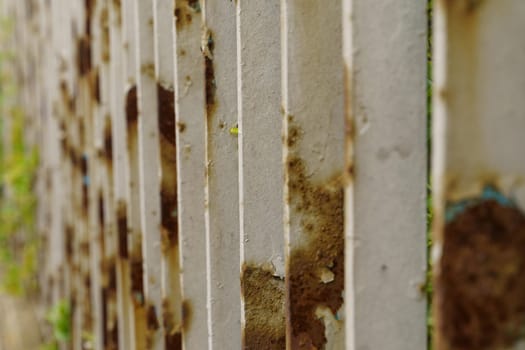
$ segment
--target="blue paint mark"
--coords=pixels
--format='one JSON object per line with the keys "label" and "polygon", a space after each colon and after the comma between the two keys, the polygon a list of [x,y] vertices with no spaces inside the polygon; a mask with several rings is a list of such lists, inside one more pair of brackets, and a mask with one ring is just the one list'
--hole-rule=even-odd
{"label": "blue paint mark", "polygon": [[446,223],[453,221],[457,216],[469,208],[480,203],[492,200],[503,206],[510,207],[516,207],[515,203],[510,199],[504,196],[501,192],[497,191],[494,187],[490,186],[486,186],[483,191],[480,197],[476,198],[467,199],[454,203],[448,205],[446,209],[445,215],[445,219]]}
{"label": "blue paint mark", "polygon": [[84,175],[86,176],[83,176],[82,181],[83,181],[83,185],[88,186],[89,186],[90,182],[89,176],[88,175]]}

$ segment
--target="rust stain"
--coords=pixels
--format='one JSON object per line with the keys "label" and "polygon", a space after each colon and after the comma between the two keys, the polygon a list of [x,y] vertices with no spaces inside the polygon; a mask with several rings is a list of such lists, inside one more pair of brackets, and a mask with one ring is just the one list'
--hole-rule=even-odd
{"label": "rust stain", "polygon": [[91,19],[93,15],[94,9],[96,4],[96,0],[85,0],[85,9],[86,13],[85,20],[85,34],[88,36],[92,35],[91,34]]}
{"label": "rust stain", "polygon": [[118,250],[120,258],[125,259],[129,258],[128,245],[128,234],[127,213],[126,202],[120,199],[117,204],[117,222],[118,244]]}
{"label": "rust stain", "polygon": [[245,326],[243,334],[243,349],[248,350],[268,349],[269,350],[280,350],[286,348],[285,291],[285,285],[284,281],[277,277],[273,276],[271,272],[266,270],[255,264],[248,264],[243,266],[241,280],[242,295],[244,300],[245,308]]}
{"label": "rust stain", "polygon": [[100,22],[102,47],[101,48],[101,58],[103,62],[109,62],[110,58],[110,45],[109,22],[109,13],[108,8],[104,5],[100,14]]}
{"label": "rust stain", "polygon": [[105,119],[104,132],[104,157],[108,166],[108,167],[112,168],[113,155],[112,134],[112,128],[111,117],[106,115]]}
{"label": "rust stain", "polygon": [[210,118],[215,111],[216,107],[216,89],[217,89],[214,70],[213,57],[214,48],[213,33],[209,29],[205,29],[203,33],[203,49],[202,49],[205,61],[205,75],[206,95],[206,99],[207,117]]}
{"label": "rust stain", "polygon": [[[287,161],[288,174],[289,202],[295,213],[301,217],[301,225],[305,236],[303,245],[292,250],[289,257],[287,274],[288,278],[286,282],[289,292],[287,301],[290,313],[289,318],[291,345],[293,349],[324,349],[327,340],[325,336],[325,326],[322,320],[316,314],[317,309],[321,307],[328,308],[337,320],[337,313],[343,303],[344,275],[344,217],[343,213],[344,201],[341,174],[321,184],[313,183],[309,177],[304,161],[296,156],[293,148],[289,154]],[[328,273],[334,277],[329,281],[323,281],[322,273]],[[300,129],[298,135],[302,135]]]}
{"label": "rust stain", "polygon": [[171,310],[171,306],[168,299],[164,299],[162,304],[163,310],[163,318],[165,333],[165,339],[166,349],[182,350],[182,336],[180,326],[175,323],[174,318],[173,312]]}
{"label": "rust stain", "polygon": [[443,254],[439,265],[440,269],[436,281],[436,304],[440,317],[438,321],[439,331],[442,337],[439,349],[448,350],[456,349],[475,350],[509,348],[523,337],[523,324],[525,324],[525,255],[525,216],[516,208],[502,205],[492,199],[469,207],[452,221],[445,225],[444,233]]}
{"label": "rust stain", "polygon": [[81,172],[82,176],[82,211],[84,216],[86,217],[88,216],[89,202],[89,189],[88,166],[88,160],[87,156],[83,155],[81,158],[80,163]]}
{"label": "rust stain", "polygon": [[101,101],[100,76],[98,70],[91,72],[91,77],[90,81],[91,89],[92,96],[95,102],[100,105]]}
{"label": "rust stain", "polygon": [[355,123],[353,115],[352,94],[353,94],[352,85],[352,72],[350,67],[345,62],[344,69],[344,87],[345,109],[345,139],[346,143],[345,152],[345,166],[346,170],[344,173],[343,179],[346,186],[353,182],[355,178],[354,147],[354,143],[356,138],[355,131]]}
{"label": "rust stain", "polygon": [[126,95],[126,101],[125,105],[127,124],[127,133],[128,131],[127,145],[129,154],[133,156],[137,154],[137,148],[138,126],[138,108],[137,91],[137,87],[133,85],[128,91]]}
{"label": "rust stain", "polygon": [[147,309],[146,316],[147,335],[146,336],[146,345],[147,349],[151,349],[153,345],[153,335],[159,330],[160,326],[159,320],[158,320],[156,311],[155,306],[149,303],[148,302],[146,309]]}
{"label": "rust stain", "polygon": [[178,122],[177,125],[179,132],[181,133],[185,132],[186,128],[186,124],[183,122]]}
{"label": "rust stain", "polygon": [[174,15],[176,18],[176,22],[177,30],[181,29],[185,26],[191,24],[194,15],[201,11],[200,6],[199,0],[186,0],[184,1],[176,1],[176,7],[174,11]]}
{"label": "rust stain", "polygon": [[84,76],[88,74],[91,70],[92,66],[91,51],[91,39],[87,36],[83,36],[78,39],[76,52],[77,58],[77,68],[79,76]]}
{"label": "rust stain", "polygon": [[132,256],[131,261],[131,287],[134,304],[137,306],[144,306],[144,296],[143,275],[144,271],[143,270],[143,261],[141,256]]}
{"label": "rust stain", "polygon": [[117,22],[117,25],[120,27],[122,23],[121,3],[121,0],[113,0],[113,4],[115,12],[117,16],[116,18]]}
{"label": "rust stain", "polygon": [[67,261],[71,264],[72,262],[74,250],[73,252],[74,229],[70,224],[66,224],[68,225],[65,225],[64,233],[65,245],[65,254]]}
{"label": "rust stain", "polygon": [[161,191],[160,195],[161,199],[161,222],[162,246],[164,252],[178,242],[177,211],[177,186],[176,153],[176,140],[175,119],[174,96],[173,90],[167,89],[160,84],[157,85],[158,95],[158,120],[160,140],[161,166]]}

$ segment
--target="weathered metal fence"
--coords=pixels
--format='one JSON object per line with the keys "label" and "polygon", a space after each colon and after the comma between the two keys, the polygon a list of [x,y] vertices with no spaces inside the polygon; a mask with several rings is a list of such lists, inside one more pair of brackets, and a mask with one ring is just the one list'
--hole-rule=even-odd
{"label": "weathered metal fence", "polygon": [[[427,261],[427,150],[428,20],[426,1],[334,0],[113,0],[3,0],[4,14],[16,21],[14,45],[20,63],[22,101],[40,146],[41,164],[37,185],[39,197],[38,225],[42,239],[40,267],[43,295],[49,304],[65,298],[72,304],[72,349],[281,349],[421,350],[427,348],[427,302],[425,292]],[[525,320],[525,219],[518,206],[523,203],[525,163],[520,155],[525,125],[523,101],[525,46],[519,34],[525,29],[525,2],[509,0],[435,2],[434,71],[433,183],[434,191],[435,340],[438,349],[514,349]]]}

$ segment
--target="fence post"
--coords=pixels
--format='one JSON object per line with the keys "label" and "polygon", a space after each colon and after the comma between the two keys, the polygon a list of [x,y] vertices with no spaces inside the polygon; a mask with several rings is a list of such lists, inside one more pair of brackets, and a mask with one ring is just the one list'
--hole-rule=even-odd
{"label": "fence post", "polygon": [[205,174],[206,164],[205,160],[206,148],[206,92],[204,60],[201,50],[203,1],[176,0],[175,16],[173,21],[175,66],[175,88],[177,172],[179,236],[181,263],[181,290],[183,301],[182,336],[184,349],[208,349],[208,324],[207,283],[208,279],[205,216]]}
{"label": "fence post", "polygon": [[341,47],[341,2],[331,2],[329,6],[319,0],[282,0],[282,88],[285,147],[284,159],[285,167],[285,211],[284,216],[285,236],[287,304],[287,348],[344,348],[344,316],[343,312],[344,266],[343,198],[342,183],[344,134],[343,129],[343,89]]}
{"label": "fence post", "polygon": [[280,33],[280,0],[258,2],[242,1],[237,2],[237,60],[239,125],[230,129],[230,133],[239,137],[239,178],[241,271],[243,348],[250,349],[260,349],[264,348],[285,349],[285,284],[283,212],[282,116],[281,111],[281,56]]}
{"label": "fence post", "polygon": [[160,185],[159,176],[160,162],[158,116],[157,85],[155,79],[153,29],[154,20],[152,3],[146,1],[134,0],[137,42],[136,51],[137,96],[138,104],[138,129],[139,173],[142,249],[144,261],[144,289],[147,317],[146,346],[152,349],[161,350],[165,348],[164,330],[162,323],[161,263],[161,236],[160,229],[161,219],[160,196],[159,191]]}
{"label": "fence post", "polygon": [[346,185],[346,271],[347,349],[426,349],[426,297],[424,292],[426,264],[426,174],[427,166],[426,133],[426,43],[427,34],[426,2],[401,1],[397,2],[346,0],[344,4],[343,18],[346,100],[345,112],[346,116],[347,159],[345,171]]}
{"label": "fence post", "polygon": [[433,170],[435,214],[433,258],[435,279],[435,299],[434,303],[436,335],[435,340],[436,349],[521,349],[524,345],[522,327],[524,320],[525,271],[523,254],[525,238],[525,189],[524,185],[525,165],[521,151],[525,145],[523,134],[525,127],[523,88],[525,84],[523,65],[525,58],[525,44],[516,34],[525,30],[525,3],[517,1],[488,1],[437,1],[434,25],[434,116],[433,137],[434,145]]}
{"label": "fence post", "polygon": [[207,141],[206,160],[206,223],[208,286],[208,293],[210,349],[238,349],[241,343],[240,308],[240,286],[238,273],[240,269],[238,170],[238,137],[229,132],[230,128],[237,126],[237,96],[236,27],[235,2],[204,1],[203,15],[204,23],[201,43],[205,64],[206,118],[207,125],[206,132]]}

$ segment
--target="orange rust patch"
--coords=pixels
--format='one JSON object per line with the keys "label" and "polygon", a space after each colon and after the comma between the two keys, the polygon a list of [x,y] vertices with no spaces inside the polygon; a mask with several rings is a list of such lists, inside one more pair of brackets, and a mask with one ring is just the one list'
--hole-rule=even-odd
{"label": "orange rust patch", "polygon": [[[344,197],[340,174],[333,179],[320,184],[314,183],[309,179],[307,170],[303,161],[291,149],[287,161],[289,181],[288,185],[290,206],[300,219],[305,242],[299,247],[295,247],[290,254],[288,264],[288,275],[287,284],[289,292],[287,301],[290,313],[289,318],[291,333],[291,344],[293,349],[324,349],[327,340],[325,336],[325,327],[323,321],[316,316],[316,310],[320,307],[328,307],[335,316],[343,304],[344,276]],[[321,278],[322,272],[327,272],[333,275],[332,280],[323,282]],[[297,135],[301,135],[300,129]]]}
{"label": "orange rust patch", "polygon": [[243,272],[241,278],[242,296],[243,294],[245,309],[245,326],[243,336],[243,349],[248,350],[257,350],[261,349],[276,350],[286,349],[285,307],[284,303],[285,299],[285,288],[284,281],[273,276],[271,272],[267,271],[256,265],[250,264],[243,266]]}
{"label": "orange rust patch", "polygon": [[487,201],[468,208],[451,222],[445,225],[444,234],[443,253],[440,263],[440,273],[436,281],[436,304],[440,316],[439,329],[446,349],[475,350],[509,348],[523,337],[523,324],[525,324],[525,255],[525,216],[518,209],[503,206],[495,201]]}

